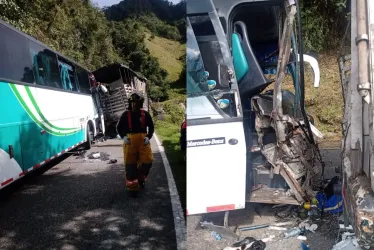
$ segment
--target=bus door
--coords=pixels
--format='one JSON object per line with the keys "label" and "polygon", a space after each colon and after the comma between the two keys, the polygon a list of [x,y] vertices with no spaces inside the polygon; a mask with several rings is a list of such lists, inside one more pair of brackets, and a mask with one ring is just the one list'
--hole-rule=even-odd
{"label": "bus door", "polygon": [[236,80],[233,73],[233,65],[224,32],[214,7],[212,1],[189,1],[187,3],[187,160],[187,177],[188,181],[187,190],[187,215],[240,209],[245,207],[246,175],[246,144],[243,126],[243,119],[240,100]]}

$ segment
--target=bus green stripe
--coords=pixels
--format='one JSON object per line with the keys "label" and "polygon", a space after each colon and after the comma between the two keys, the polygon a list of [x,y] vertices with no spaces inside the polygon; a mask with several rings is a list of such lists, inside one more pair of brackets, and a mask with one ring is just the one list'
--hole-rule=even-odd
{"label": "bus green stripe", "polygon": [[50,123],[45,117],[41,111],[38,105],[31,92],[29,87],[28,86],[24,86],[29,97],[36,110],[45,123],[49,125],[51,127],[57,130],[63,130],[61,131],[68,130],[75,130],[79,128],[64,128],[58,127]]}
{"label": "bus green stripe", "polygon": [[43,124],[38,121],[38,120],[31,111],[26,104],[22,98],[20,94],[14,85],[15,84],[9,84],[10,87],[25,110],[35,123],[40,127],[45,130],[49,133],[53,135],[60,136],[66,136],[74,134],[78,132],[79,130],[68,133],[57,133],[47,127]]}

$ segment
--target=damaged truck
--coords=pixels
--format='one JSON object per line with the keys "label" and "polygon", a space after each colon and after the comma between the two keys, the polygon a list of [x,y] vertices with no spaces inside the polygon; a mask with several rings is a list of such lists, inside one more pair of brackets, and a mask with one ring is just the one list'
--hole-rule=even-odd
{"label": "damaged truck", "polygon": [[131,69],[127,66],[119,63],[114,63],[100,68],[94,71],[93,74],[101,86],[105,86],[108,91],[106,92],[100,91],[96,101],[101,108],[104,117],[107,137],[114,138],[117,136],[116,126],[119,118],[128,106],[128,97],[134,90],[142,93],[145,98],[143,109],[149,112],[149,101],[147,93],[146,83],[147,79]]}
{"label": "damaged truck", "polygon": [[[303,52],[302,26],[299,2],[294,0],[187,0],[187,179],[195,185],[187,185],[187,215],[225,211],[225,227],[229,210],[244,209],[246,202],[301,205],[311,200],[323,188],[324,166],[317,141],[322,135],[314,125],[313,117],[308,114],[304,104],[305,95],[304,90],[305,82],[305,61],[311,65],[314,73],[314,87],[319,86],[319,74],[318,61]],[[345,224],[353,225],[359,245],[374,248],[374,205],[373,114],[373,95],[371,91],[374,78],[374,42],[373,38],[374,16],[374,1],[353,0],[348,3],[351,7],[351,54],[340,57],[340,63],[344,108],[341,173],[343,183],[335,191],[343,196]],[[285,76],[291,74],[293,89],[286,88]]]}

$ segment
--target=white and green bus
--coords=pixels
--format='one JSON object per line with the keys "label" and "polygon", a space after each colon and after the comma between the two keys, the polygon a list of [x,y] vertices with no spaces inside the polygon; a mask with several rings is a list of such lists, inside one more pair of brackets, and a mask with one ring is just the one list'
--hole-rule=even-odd
{"label": "white and green bus", "polygon": [[38,41],[0,20],[0,155],[0,189],[8,185],[55,158],[81,145],[90,148],[92,140],[99,133],[105,133],[103,118],[100,114],[100,107],[95,103],[91,89],[96,82],[90,71],[81,66]]}

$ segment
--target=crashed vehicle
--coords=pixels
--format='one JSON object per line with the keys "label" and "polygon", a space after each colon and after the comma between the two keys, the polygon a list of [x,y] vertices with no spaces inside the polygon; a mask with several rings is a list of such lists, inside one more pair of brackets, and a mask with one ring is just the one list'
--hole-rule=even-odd
{"label": "crashed vehicle", "polygon": [[350,44],[345,44],[350,49],[350,53],[341,52],[342,56],[339,59],[339,66],[341,75],[342,91],[344,103],[343,127],[342,154],[342,162],[340,171],[342,175],[342,193],[344,201],[345,225],[351,224],[354,228],[356,237],[358,242],[363,249],[374,249],[374,158],[374,150],[373,146],[374,142],[373,113],[374,109],[373,105],[374,59],[374,2],[370,0],[352,0],[348,2],[351,11],[350,21],[346,33],[348,38],[350,32]]}
{"label": "crashed vehicle", "polygon": [[145,98],[143,109],[149,112],[149,105],[146,84],[147,79],[141,76],[127,66],[119,63],[112,63],[114,64],[106,65],[96,70],[92,73],[100,84],[109,90],[105,93],[101,91],[96,101],[102,109],[101,111],[105,119],[106,136],[114,138],[117,136],[116,126],[121,115],[128,108],[128,96],[134,91],[142,93]]}
{"label": "crashed vehicle", "polygon": [[[313,118],[306,112],[304,102],[304,62],[309,62],[313,69],[316,88],[319,84],[319,74],[318,63],[313,57],[303,54],[302,46],[300,13],[297,2],[290,0],[271,0],[265,1],[243,0],[187,0],[187,155],[187,179],[196,184],[187,186],[187,215],[240,209],[244,208],[246,202],[252,202],[276,204],[302,204],[311,200],[320,189],[323,181],[324,167],[316,140],[322,134],[313,125]],[[282,88],[287,73],[291,74],[293,83],[294,91],[289,91]]]}

